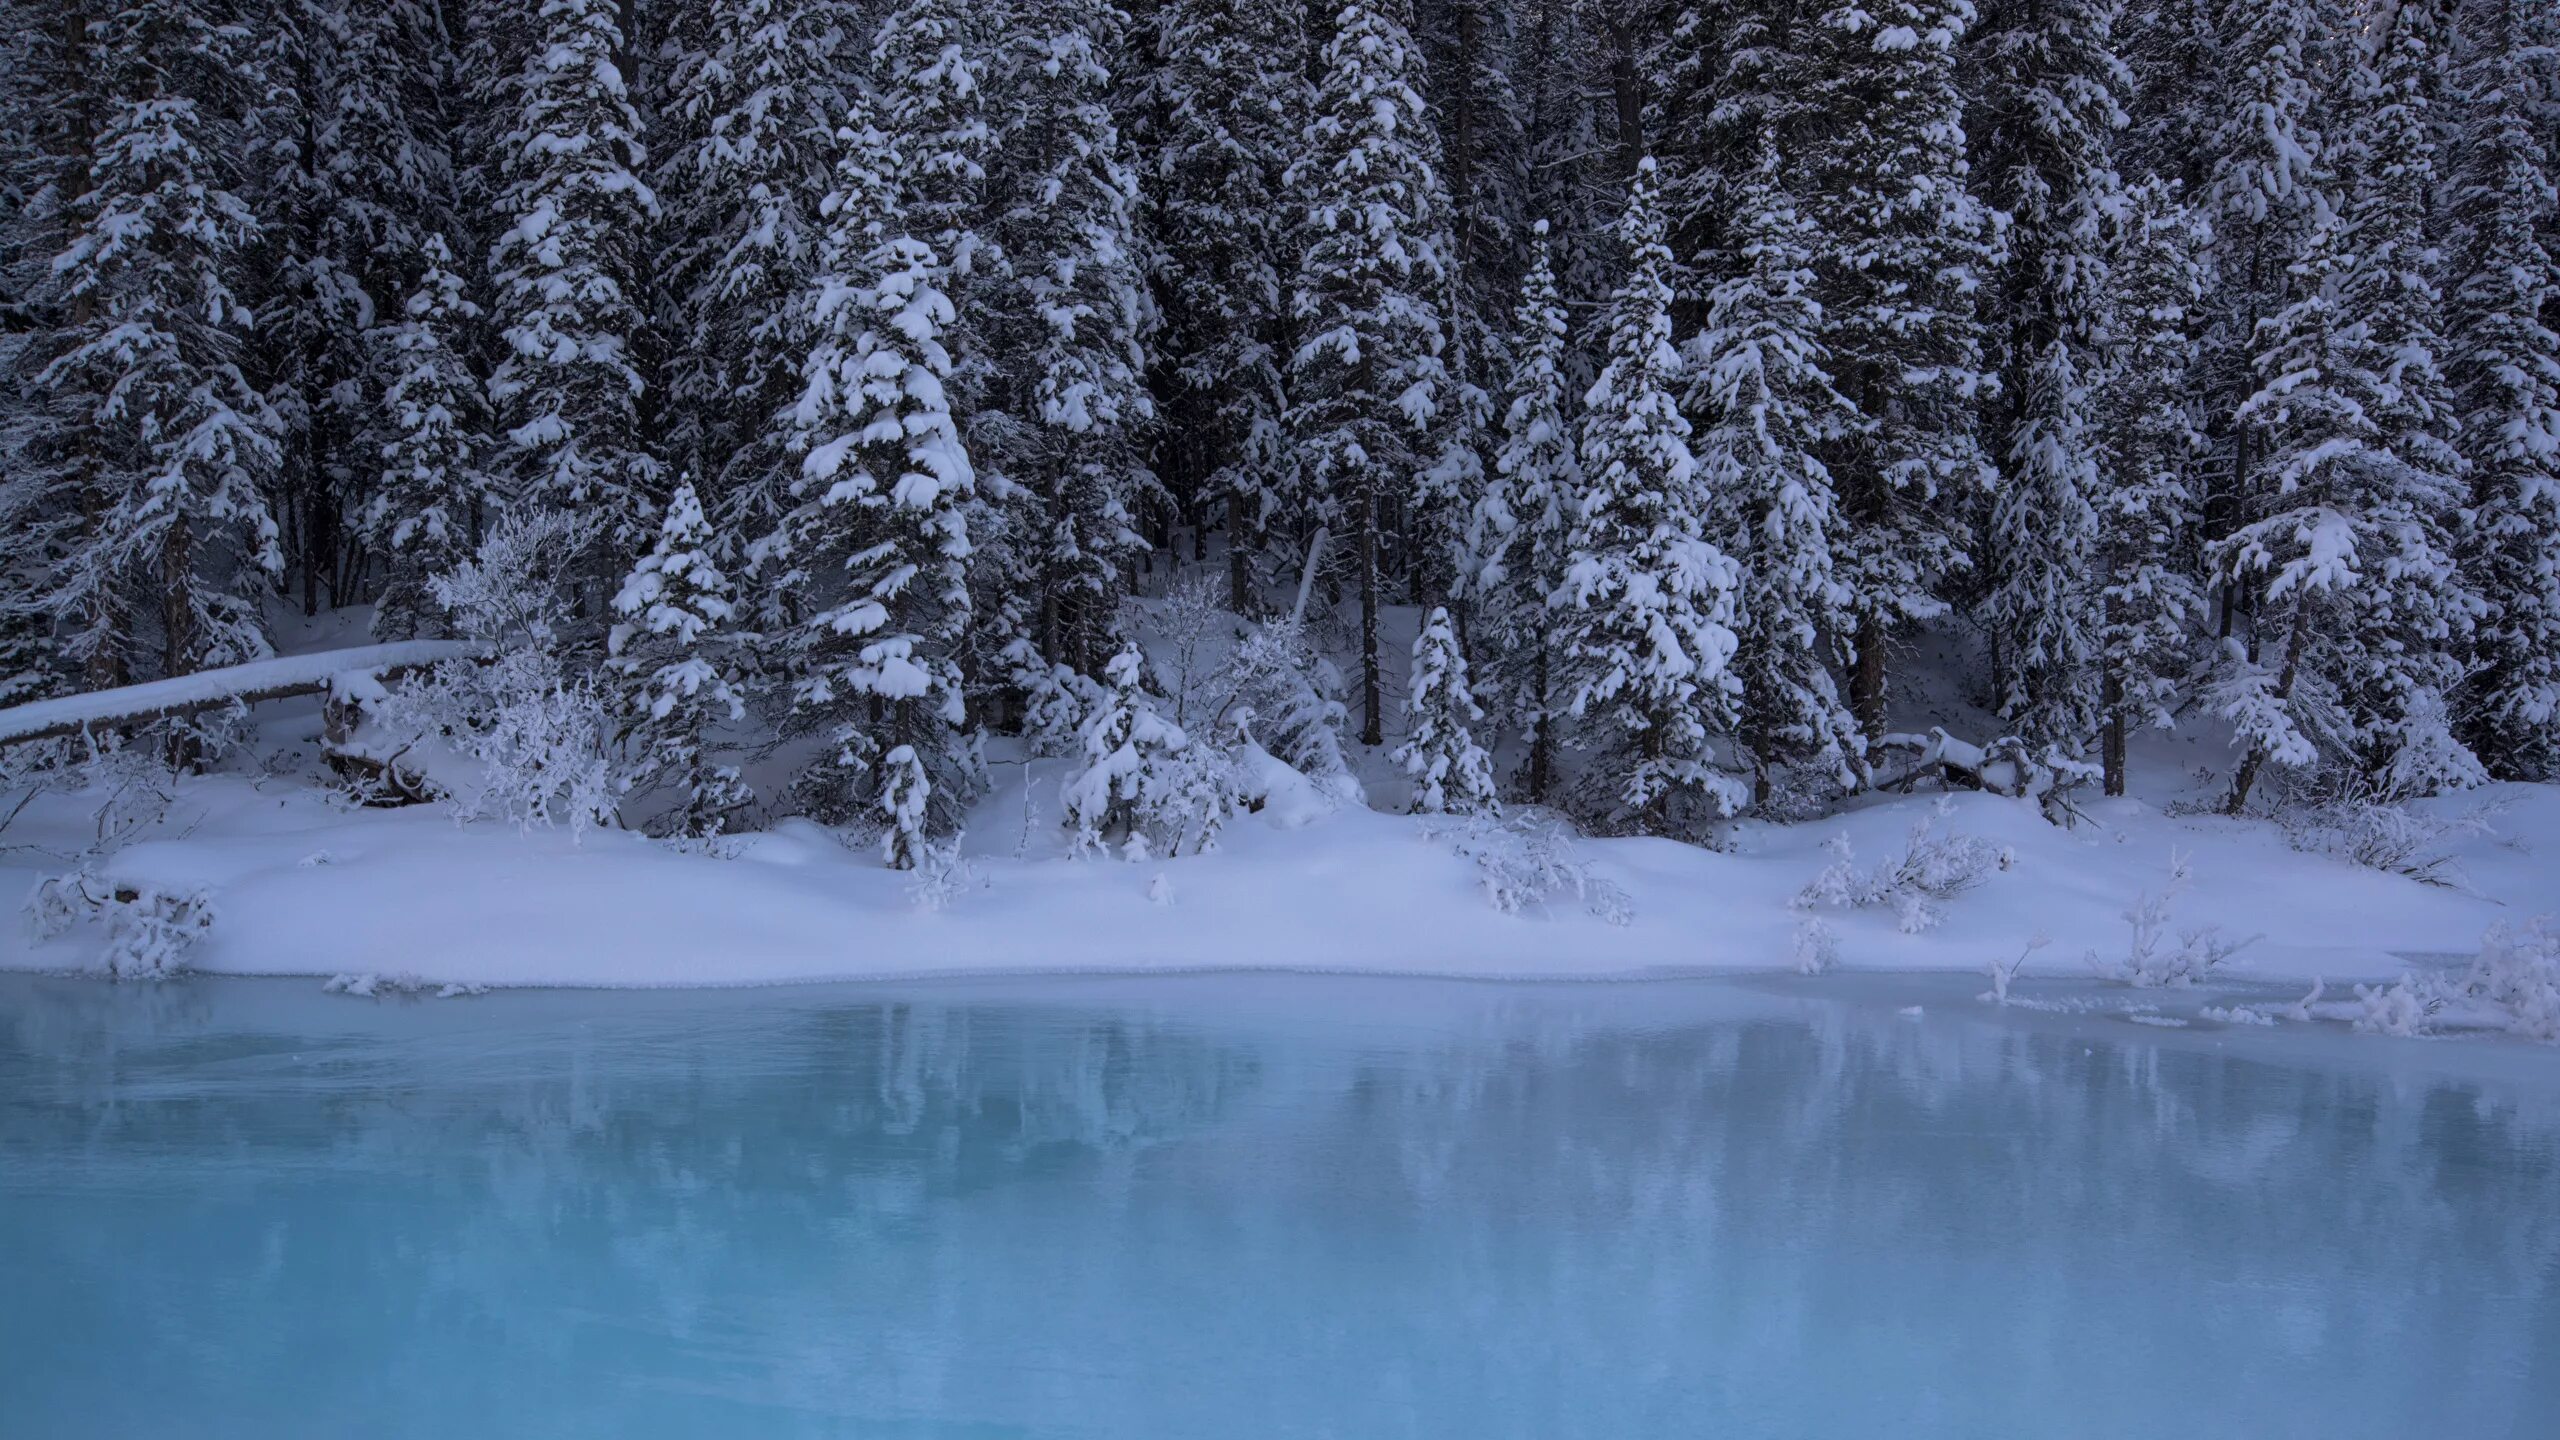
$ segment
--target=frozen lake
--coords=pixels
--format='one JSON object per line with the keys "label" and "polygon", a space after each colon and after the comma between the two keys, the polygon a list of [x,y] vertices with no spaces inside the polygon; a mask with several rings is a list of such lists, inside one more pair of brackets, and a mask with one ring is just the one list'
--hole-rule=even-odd
{"label": "frozen lake", "polygon": [[0,975],[0,1432],[11,1436],[724,1437],[1803,1437],[2535,1437],[2560,1434],[2560,1054],[2499,1047],[2147,1029],[2109,1018],[1993,1015],[1962,981],[1507,986],[1247,977],[702,992],[522,993],[425,1003],[322,997],[313,981],[202,981],[151,989]]}

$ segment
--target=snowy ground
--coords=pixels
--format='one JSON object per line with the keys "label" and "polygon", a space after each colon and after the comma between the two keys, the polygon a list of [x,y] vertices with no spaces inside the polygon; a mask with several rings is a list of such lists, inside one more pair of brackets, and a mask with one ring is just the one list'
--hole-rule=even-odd
{"label": "snowy ground", "polygon": [[[2560,787],[2511,786],[2439,803],[2448,813],[2482,811],[2484,829],[2451,837],[2439,885],[2292,849],[2273,825],[2177,811],[2213,791],[2221,753],[2201,737],[2159,737],[2140,754],[2138,799],[2093,802],[2078,828],[2049,825],[2032,804],[1977,794],[1869,798],[1834,818],[1793,826],[1743,824],[1724,853],[1656,840],[1574,840],[1531,866],[1518,836],[1385,812],[1399,800],[1379,756],[1365,756],[1374,807],[1249,816],[1229,828],[1217,853],[1160,863],[1071,858],[1057,816],[1058,763],[1003,760],[967,831],[966,864],[937,888],[883,869],[874,853],[800,820],[693,853],[627,833],[457,825],[441,807],[359,810],[292,772],[318,733],[316,701],[262,707],[275,779],[232,774],[184,780],[164,815],[94,866],[102,887],[205,894],[214,918],[187,963],[215,973],[393,977],[445,985],[717,985],[964,973],[1255,969],[1563,978],[1792,969],[1808,951],[1828,951],[1837,970],[1972,971],[2028,953],[2026,982],[2083,981],[2134,946],[2127,914],[2154,896],[2168,935],[2209,926],[2246,945],[2204,990],[2181,990],[2190,1010],[2240,994],[2286,1005],[2316,978],[2334,991],[2475,952],[2486,929],[2560,908]],[[1847,841],[1858,872],[1899,856],[1921,822],[1937,837],[1971,837],[1988,864],[1978,885],[1915,914],[1891,904],[1806,911],[1792,904]],[[19,810],[0,839],[0,895],[14,901],[75,866],[96,838],[96,796],[46,794]],[[80,969],[96,965],[106,937],[94,923],[48,938],[19,923],[0,938],[0,968]],[[1514,910],[1496,905],[1487,880],[1514,891]],[[2126,1004],[2164,999],[2163,992],[2125,990]]]}

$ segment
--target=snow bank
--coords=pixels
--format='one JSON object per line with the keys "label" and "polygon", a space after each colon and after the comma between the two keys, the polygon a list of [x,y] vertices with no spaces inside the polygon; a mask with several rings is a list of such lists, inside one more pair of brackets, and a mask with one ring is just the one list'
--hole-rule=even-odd
{"label": "snow bank", "polygon": [[[2560,901],[2560,787],[2504,787],[2508,809],[2465,861],[2483,893],[2464,894],[2290,850],[2271,826],[2107,802],[2076,832],[2049,826],[2030,803],[1977,794],[1877,801],[1820,824],[1741,827],[1728,854],[1656,840],[1579,841],[1569,858],[1580,879],[1499,907],[1490,896],[1483,837],[1454,834],[1450,821],[1288,805],[1230,826],[1216,854],[1158,862],[1066,859],[1052,766],[1005,765],[1004,784],[975,811],[962,866],[926,896],[915,877],[881,869],[874,851],[798,821],[697,854],[618,831],[586,835],[454,823],[436,808],[352,812],[310,792],[225,777],[188,782],[160,833],[101,862],[102,877],[163,893],[207,892],[221,917],[190,960],[215,973],[410,976],[440,985],[714,985],[941,974],[1275,968],[1487,977],[1605,977],[1787,969],[1808,914],[1793,905],[1844,838],[1864,864],[1889,861],[1926,814],[1938,833],[1976,837],[2008,860],[1914,931],[1889,907],[1821,911],[1838,964],[1845,969],[1975,971],[2047,939],[2027,973],[2079,975],[2130,943],[2126,913],[2170,885],[2172,851],[2189,856],[2172,921],[2258,938],[2224,967],[2223,978],[2293,982],[2397,978],[2413,955],[2471,955],[2490,926]],[[0,967],[75,968],[93,963],[94,937],[37,938],[24,929],[0,943]],[[16,823],[21,842],[59,826],[68,849],[85,817],[75,797],[47,797]],[[62,866],[22,849],[9,857],[23,895]]]}

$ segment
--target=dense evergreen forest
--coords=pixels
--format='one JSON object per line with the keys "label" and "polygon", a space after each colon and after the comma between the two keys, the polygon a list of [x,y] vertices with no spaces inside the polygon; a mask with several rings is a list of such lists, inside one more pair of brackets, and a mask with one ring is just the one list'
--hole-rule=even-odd
{"label": "dense evergreen forest", "polygon": [[[2233,812],[2288,794],[2397,799],[2560,769],[2560,14],[2547,0],[1684,0],[0,0],[0,669],[10,702],[195,672],[269,654],[278,617],[368,604],[377,637],[473,636],[543,656],[531,685],[592,695],[638,782],[681,796],[664,825],[696,834],[739,823],[747,752],[798,740],[811,758],[766,806],[869,819],[901,866],[956,825],[995,735],[1091,759],[1070,800],[1094,833],[1171,832],[1228,802],[1210,755],[1247,742],[1306,770],[1391,741],[1424,809],[1544,801],[1605,830],[1693,835],[1734,813],[1798,814],[1866,784],[1918,632],[1963,635],[1967,688],[2038,762],[2120,793],[2129,734],[2170,723],[2228,733]],[[1184,730],[1147,642],[1164,605],[1214,608],[1243,700]],[[1381,616],[1416,606],[1412,669],[1385,663]]]}

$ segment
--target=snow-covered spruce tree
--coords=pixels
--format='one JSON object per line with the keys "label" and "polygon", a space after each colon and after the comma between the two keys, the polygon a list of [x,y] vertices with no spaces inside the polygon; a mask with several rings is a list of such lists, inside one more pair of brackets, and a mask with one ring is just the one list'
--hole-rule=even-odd
{"label": "snow-covered spruce tree", "polygon": [[1262,537],[1280,513],[1286,464],[1281,342],[1286,287],[1282,177],[1289,151],[1305,122],[1310,96],[1297,60],[1304,47],[1302,6],[1291,0],[1168,0],[1157,12],[1158,145],[1147,173],[1157,305],[1163,325],[1155,340],[1156,360],[1171,381],[1160,470],[1194,469],[1196,492],[1224,508],[1232,609],[1253,615]]}
{"label": "snow-covered spruce tree", "polygon": [[1604,370],[1585,398],[1581,453],[1584,489],[1570,532],[1564,573],[1551,598],[1567,712],[1583,723],[1582,743],[1598,753],[1592,780],[1607,788],[1605,823],[1659,834],[1690,826],[1696,817],[1680,813],[1674,797],[1696,794],[1719,816],[1737,810],[1748,793],[1710,765],[1710,737],[1730,732],[1738,683],[1732,675],[1735,566],[1707,537],[1711,508],[1675,392],[1682,364],[1670,338],[1671,272],[1654,164],[1639,162],[1619,234],[1632,268],[1612,298]]}
{"label": "snow-covered spruce tree", "polygon": [[489,412],[482,386],[467,362],[465,330],[481,316],[466,294],[443,236],[430,234],[419,246],[423,273],[399,320],[381,328],[379,369],[390,378],[381,402],[390,433],[380,448],[381,470],[360,517],[359,533],[384,566],[385,576],[372,630],[380,640],[408,639],[444,631],[444,617],[426,582],[477,551],[483,523],[499,498],[487,466],[490,449]]}
{"label": "snow-covered spruce tree", "polygon": [[2168,725],[2190,665],[2189,642],[2203,609],[2188,558],[2199,504],[2198,466],[2206,441],[2192,411],[2208,230],[2173,182],[2153,179],[2127,187],[2122,218],[2114,224],[2110,268],[2116,343],[2103,376],[2100,432],[2105,438],[2096,504],[2102,609],[2097,636],[2101,765],[2104,790],[2113,797],[2125,794],[2127,736],[2135,727]]}
{"label": "snow-covered spruce tree", "polygon": [[[672,55],[664,126],[674,135],[655,180],[666,210],[667,243],[656,282],[669,299],[666,393],[668,458],[701,480],[725,543],[750,545],[773,534],[789,505],[791,411],[800,390],[799,362],[807,352],[805,301],[819,253],[819,204],[827,190],[839,85],[836,63],[850,11],[844,0],[715,0],[697,17],[701,38]],[[778,596],[759,590],[758,608],[773,611]]]}
{"label": "snow-covered spruce tree", "polygon": [[2464,49],[2456,86],[2461,130],[2450,209],[2460,242],[2453,257],[2449,333],[2460,338],[2448,366],[2462,418],[2460,443],[2470,467],[2473,520],[2461,544],[2461,570],[2487,605],[2470,650],[2475,671],[2461,705],[2462,735],[2494,775],[2536,781],[2560,776],[2560,341],[2548,319],[2560,313],[2560,245],[2551,228],[2560,205],[2554,182],[2555,157],[2534,129],[2535,78],[2531,59],[2560,41],[2560,20],[2529,0],[2468,0],[2460,12]]}
{"label": "snow-covered spruce tree", "polygon": [[[805,456],[789,526],[788,563],[808,573],[817,608],[789,637],[798,659],[797,709],[831,739],[837,775],[872,778],[870,798],[888,827],[885,853],[892,868],[914,868],[928,839],[952,832],[977,781],[976,745],[967,730],[957,655],[970,619],[967,512],[975,480],[944,391],[951,363],[939,337],[953,316],[949,299],[935,286],[943,271],[931,246],[906,230],[904,152],[871,121],[868,102],[856,93],[839,132],[834,186],[821,208],[828,225],[811,309],[816,333],[794,419]],[[876,770],[901,751],[891,774]]]}
{"label": "snow-covered spruce tree", "polygon": [[594,554],[582,558],[578,579],[594,597],[588,613],[601,619],[605,589],[648,544],[663,468],[644,446],[638,407],[644,386],[635,344],[643,325],[635,268],[639,241],[659,213],[655,196],[640,177],[640,126],[618,64],[624,41],[614,0],[543,0],[532,15],[523,69],[505,80],[498,98],[512,122],[498,140],[501,223],[490,261],[503,347],[488,389],[501,414],[519,492],[528,503],[573,509],[593,518]]}
{"label": "snow-covered spruce tree", "polygon": [[[2261,324],[2282,309],[2294,295],[2295,267],[2325,200],[2313,111],[2316,95],[2307,48],[2319,0],[2234,0],[2219,15],[2218,127],[2204,148],[2212,159],[2203,202],[2215,242],[2202,359],[2208,426],[2220,452],[2210,470],[2204,521],[2205,540],[2224,540],[2240,522],[2240,496],[2259,484],[2261,434],[2237,418],[2239,407],[2258,389],[2257,352]],[[2236,624],[2237,591],[2218,596],[2218,627],[2227,638]]]}
{"label": "snow-covered spruce tree", "polygon": [[634,754],[634,782],[666,785],[682,799],[664,819],[662,833],[697,837],[714,835],[751,796],[736,767],[713,759],[705,736],[714,727],[743,719],[745,707],[731,676],[735,610],[729,582],[711,553],[713,530],[692,484],[683,480],[673,492],[654,546],[633,568],[613,602],[618,619],[609,635],[609,655],[622,692],[626,741]]}
{"label": "snow-covered spruce tree", "polygon": [[2093,570],[2101,525],[2093,502],[2100,484],[2095,410],[2108,331],[2110,287],[2104,225],[2123,205],[2113,154],[2130,77],[2115,50],[2114,27],[2119,0],[1996,0],[1975,36],[1984,83],[1985,179],[1991,200],[2009,213],[2009,260],[1999,301],[2003,405],[1996,411],[2002,464],[1979,554],[1989,587],[1976,612],[1990,639],[1994,699],[2010,730],[2033,747],[2082,754],[2096,738],[2100,696],[2096,663],[2101,602]]}
{"label": "snow-covered spruce tree", "polygon": [[1547,801],[1555,779],[1558,710],[1548,597],[1562,580],[1572,512],[1582,487],[1572,428],[1566,418],[1568,314],[1556,283],[1546,223],[1541,221],[1514,317],[1513,366],[1493,477],[1473,515],[1467,543],[1476,560],[1471,583],[1479,614],[1475,636],[1480,653],[1492,657],[1498,699],[1506,720],[1528,731],[1525,792],[1533,804]]}
{"label": "snow-covered spruce tree", "polygon": [[1884,732],[1889,649],[1900,624],[1944,612],[1944,581],[1972,563],[1965,509],[1991,484],[1995,473],[1978,435],[1978,416],[1998,383],[1984,363],[1978,305],[1998,256],[1993,217],[1971,190],[1956,72],[1958,47],[1975,14],[1969,0],[1890,0],[1873,8],[1843,7],[1824,13],[1807,45],[1808,127],[1819,136],[1806,212],[1824,239],[1815,265],[1834,382],[1872,423],[1827,454],[1849,523],[1837,562],[1855,624],[1851,706],[1870,739]]}
{"label": "snow-covered spruce tree", "polygon": [[2444,373],[2443,304],[2433,280],[2441,259],[2431,240],[2439,179],[2436,101],[2447,53],[2438,0],[2405,0],[2384,17],[2350,77],[2337,162],[2346,183],[2343,203],[2352,226],[2352,262],[2339,278],[2339,298],[2352,326],[2358,327],[2379,384],[2357,402],[2366,407],[2377,450],[2390,460],[2365,503],[2387,546],[2363,574],[2361,662],[2342,678],[2344,703],[2356,736],[2358,779],[2367,792],[2398,797],[2478,784],[2482,767],[2450,730],[2450,713],[2480,600],[2454,561],[2455,529],[2469,495],[2462,458],[2452,443],[2457,411]]}
{"label": "snow-covered spruce tree", "polygon": [[1291,299],[1300,342],[1290,361],[1288,428],[1298,453],[1299,518],[1349,540],[1347,558],[1360,596],[1363,744],[1383,744],[1383,694],[1378,629],[1385,531],[1430,454],[1426,445],[1448,390],[1441,305],[1449,284],[1444,255],[1447,204],[1436,166],[1437,144],[1417,88],[1423,64],[1411,37],[1409,0],[1345,0],[1319,62],[1319,83],[1306,148],[1288,172],[1287,184],[1304,217],[1305,244]]}
{"label": "snow-covered spruce tree", "polygon": [[1405,713],[1406,739],[1391,756],[1413,784],[1411,811],[1417,814],[1477,814],[1498,808],[1491,760],[1474,738],[1470,727],[1484,720],[1469,683],[1467,664],[1447,608],[1434,606],[1426,617],[1414,644]]}
{"label": "snow-covered spruce tree", "polygon": [[1768,807],[1780,773],[1803,769],[1845,790],[1862,774],[1864,743],[1835,678],[1851,622],[1835,559],[1844,527],[1835,486],[1820,453],[1865,424],[1827,374],[1820,306],[1812,296],[1815,236],[1788,191],[1774,144],[1765,142],[1751,172],[1727,186],[1726,232],[1750,269],[1715,286],[1706,327],[1690,344],[1689,412],[1698,418],[1697,453],[1718,521],[1712,533],[1740,568],[1733,670],[1741,685],[1734,740],[1751,769],[1753,806]]}
{"label": "snow-covered spruce tree", "polygon": [[[2478,770],[2460,746],[2414,753],[2448,770],[2423,782],[2410,780],[2395,751],[2374,765],[2384,733],[2362,699],[2377,680],[2399,674],[2413,644],[2441,646],[2443,618],[2408,609],[2402,586],[2450,586],[2449,562],[2417,511],[2456,504],[2445,477],[2392,447],[2382,421],[2391,409],[2389,369],[2395,359],[2348,309],[2358,243],[2353,223],[2334,217],[2316,230],[2301,269],[2305,294],[2266,325],[2259,362],[2262,384],[2236,418],[2254,431],[2263,461],[2240,500],[2240,527],[2207,551],[2213,574],[2256,620],[2247,645],[2228,639],[2211,699],[2245,749],[2225,804],[2240,814],[2267,766],[2308,773],[2316,783],[2381,795],[2419,793]],[[2430,718],[2421,691],[2401,713],[2409,723],[2444,722],[2440,701]]]}
{"label": "snow-covered spruce tree", "polygon": [[1146,547],[1133,518],[1142,491],[1152,486],[1141,443],[1153,413],[1140,337],[1147,317],[1134,230],[1136,187],[1109,104],[1113,81],[1108,58],[1121,49],[1127,20],[1110,0],[1056,0],[1019,19],[1007,49],[988,179],[998,210],[987,228],[1004,255],[1007,282],[987,325],[1004,350],[1005,391],[1020,400],[1020,423],[1004,428],[1005,471],[1018,486],[1037,612],[1034,640],[1043,659],[1095,677],[1107,659],[1128,569]]}
{"label": "snow-covered spruce tree", "polygon": [[[61,401],[75,430],[58,480],[75,498],[34,541],[49,563],[42,594],[60,620],[63,654],[97,685],[123,682],[156,629],[158,672],[172,676],[256,658],[268,651],[258,599],[283,562],[262,487],[277,465],[276,418],[239,363],[251,318],[232,285],[241,254],[256,236],[255,220],[234,188],[238,134],[225,88],[242,72],[240,33],[181,0],[130,0],[90,22],[85,69],[91,133],[86,188],[67,205],[64,249],[53,261],[49,299],[60,317],[38,385]],[[157,606],[156,626],[141,623],[143,606]]]}

